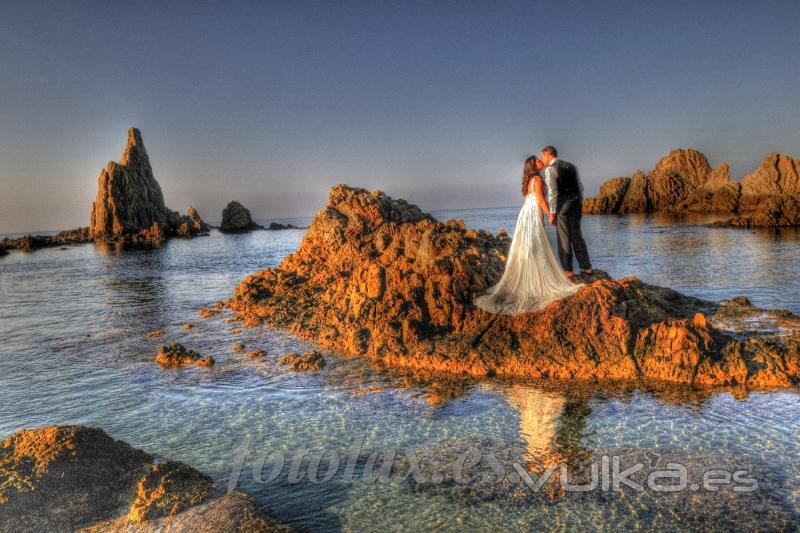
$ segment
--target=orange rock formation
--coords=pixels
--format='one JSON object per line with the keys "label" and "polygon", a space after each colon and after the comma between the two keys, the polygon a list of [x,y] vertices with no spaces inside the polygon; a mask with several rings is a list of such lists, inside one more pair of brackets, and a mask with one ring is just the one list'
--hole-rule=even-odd
{"label": "orange rock formation", "polygon": [[460,373],[476,376],[499,375],[570,380],[639,380],[715,386],[734,385],[756,387],[788,386],[800,379],[799,327],[792,336],[743,338],[713,327],[709,317],[724,311],[729,317],[758,311],[748,305],[716,304],[687,297],[669,289],[650,285],[635,279],[595,279],[572,297],[553,303],[540,312],[513,317],[492,315],[475,307],[472,300],[495,282],[502,270],[509,238],[465,228],[463,222],[438,222],[417,207],[376,192],[340,185],[331,190],[327,207],[319,211],[298,249],[278,266],[249,276],[237,287],[229,305],[250,324],[262,321],[344,353],[365,355],[386,364]]}
{"label": "orange rock formation", "polygon": [[166,208],[161,188],[156,180],[139,130],[131,127],[128,132],[128,140],[119,162],[110,161],[105,169],[101,171],[98,181],[98,192],[93,206],[89,230],[90,238],[97,241],[125,240],[130,241],[160,241],[169,236],[179,236],[190,237],[210,230],[209,226],[203,222],[194,208],[190,208],[187,217]]}
{"label": "orange rock formation", "polygon": [[755,171],[738,182],[730,180],[730,167],[724,162],[713,170],[704,154],[692,149],[678,149],[671,152],[659,161],[653,171],[646,175],[639,170],[632,178],[613,178],[602,185],[596,197],[586,199],[583,212],[600,214],[663,212],[685,212],[731,214],[736,215],[721,225],[751,227],[800,226],[800,161],[775,153],[769,154]]}

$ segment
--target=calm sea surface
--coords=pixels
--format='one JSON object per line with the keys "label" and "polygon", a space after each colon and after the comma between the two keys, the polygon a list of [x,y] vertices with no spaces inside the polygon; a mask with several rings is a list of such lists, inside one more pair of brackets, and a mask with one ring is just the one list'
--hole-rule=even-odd
{"label": "calm sea surface", "polygon": [[[225,315],[201,320],[195,310],[227,298],[245,275],[276,264],[299,245],[303,230],[287,230],[170,241],[160,248],[121,251],[94,245],[39,250],[30,254],[13,253],[0,260],[0,438],[22,428],[51,424],[81,424],[101,427],[114,437],[162,457],[184,461],[212,475],[224,491],[234,470],[240,471],[238,484],[282,520],[302,530],[554,530],[638,528],[660,530],[738,526],[769,531],[778,523],[800,525],[800,397],[795,390],[743,396],[542,389],[535,383],[482,382],[461,388],[377,369],[360,360],[326,353],[328,365],[321,373],[295,374],[276,364],[282,354],[312,347],[284,333],[252,327],[235,334]],[[756,232],[702,227],[697,219],[635,216],[627,217],[585,217],[584,231],[595,265],[617,277],[632,275],[713,301],[744,294],[758,306],[800,311],[800,232]],[[758,482],[758,491],[741,495],[701,490],[665,497],[649,492],[555,494],[539,497],[503,485],[461,486],[371,482],[359,476],[369,455],[394,449],[445,460],[460,457],[464,450],[510,450],[533,463],[554,459],[574,467],[602,456],[647,454],[683,464],[693,476],[712,467],[744,469]],[[152,361],[160,344],[178,341],[218,360],[214,369],[164,370]],[[514,230],[515,208],[437,212],[437,219],[462,218],[470,227]],[[290,462],[303,447],[313,454],[326,451],[316,477],[308,479],[309,458],[301,464],[300,475],[290,479]],[[354,441],[361,443],[355,478],[343,479],[346,456]],[[253,360],[231,348],[236,341],[268,352],[264,360]],[[329,482],[320,482],[339,452],[343,454],[337,475]],[[166,330],[163,338],[147,337],[155,329]],[[184,323],[198,324],[185,332]]]}

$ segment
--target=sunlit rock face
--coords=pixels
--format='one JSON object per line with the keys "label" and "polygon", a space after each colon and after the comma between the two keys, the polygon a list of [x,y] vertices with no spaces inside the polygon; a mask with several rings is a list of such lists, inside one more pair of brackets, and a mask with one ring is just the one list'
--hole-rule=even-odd
{"label": "sunlit rock face", "polygon": [[800,226],[800,161],[777,153],[772,153],[765,157],[760,166],[752,173],[744,178],[741,183],[741,195],[738,207],[739,216],[731,221],[732,225],[745,226]]}
{"label": "sunlit rock face", "polygon": [[513,316],[491,315],[471,303],[501,276],[509,237],[468,229],[459,221],[439,222],[403,200],[395,200],[382,193],[340,185],[331,190],[327,206],[319,211],[299,248],[278,266],[249,276],[238,286],[229,304],[249,325],[262,321],[273,327],[284,328],[336,351],[367,356],[385,364],[480,376],[498,375],[566,380],[638,380],[716,386],[786,387],[800,379],[797,337],[736,337],[712,326],[713,318],[724,306],[687,297],[667,288],[652,286],[633,278],[614,280],[599,272],[575,295],[553,303],[540,312]]}
{"label": "sunlit rock face", "polygon": [[657,163],[653,171],[646,175],[639,171],[626,183],[626,178],[613,178],[602,185],[596,197],[587,199],[584,204],[584,212],[597,214],[667,212],[684,212],[738,215],[722,223],[729,226],[762,227],[799,226],[800,220],[800,162],[787,156],[776,153],[769,154],[755,171],[738,182],[731,180],[729,164],[723,163],[712,169],[703,153],[690,149],[679,149],[671,152]]}
{"label": "sunlit rock face", "polygon": [[192,236],[208,231],[208,227],[192,207],[188,216],[182,216],[166,207],[161,188],[154,176],[150,161],[139,130],[131,127],[128,132],[128,140],[119,162],[110,161],[105,169],[101,171],[98,181],[98,191],[93,207],[89,227],[90,237],[96,241],[131,240],[160,241],[170,236]]}

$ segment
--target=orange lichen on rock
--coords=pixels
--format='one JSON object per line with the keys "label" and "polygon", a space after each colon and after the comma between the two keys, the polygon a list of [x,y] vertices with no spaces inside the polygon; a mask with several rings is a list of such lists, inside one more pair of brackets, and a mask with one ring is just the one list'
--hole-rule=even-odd
{"label": "orange lichen on rock", "polygon": [[167,461],[151,465],[147,473],[138,480],[136,491],[136,495],[128,514],[128,519],[137,523],[158,518],[164,516],[173,516],[210,498],[212,493],[213,482],[210,477],[183,463],[171,461]]}
{"label": "orange lichen on rock", "polygon": [[341,185],[331,189],[328,205],[318,213],[297,251],[287,256],[277,268],[267,269],[246,278],[236,289],[230,307],[248,322],[261,321],[340,352],[363,355],[389,365],[482,376],[495,375],[572,380],[646,380],[705,385],[785,386],[798,380],[797,350],[792,351],[783,339],[770,339],[774,351],[747,349],[747,342],[713,327],[702,313],[713,313],[719,306],[629,278],[615,281],[600,273],[573,296],[554,303],[540,312],[515,316],[495,316],[475,307],[472,302],[499,278],[510,239],[466,228],[461,221],[438,222],[417,207],[376,192]]}

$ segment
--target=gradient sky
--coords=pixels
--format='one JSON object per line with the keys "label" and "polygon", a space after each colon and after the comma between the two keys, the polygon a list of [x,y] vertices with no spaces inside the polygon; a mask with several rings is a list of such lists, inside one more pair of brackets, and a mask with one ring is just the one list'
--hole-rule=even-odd
{"label": "gradient sky", "polygon": [[517,206],[522,160],[545,144],[556,144],[565,160],[578,164],[590,193],[606,178],[651,168],[658,158],[674,147],[695,147],[707,154],[713,165],[728,160],[735,179],[750,172],[770,150],[800,156],[800,7],[794,1],[536,2],[380,2],[121,2],[0,0],[0,233],[69,228],[87,224],[100,169],[121,154],[128,126],[139,126],[168,206],[183,212],[193,204],[207,221],[217,221],[226,202],[238,198],[260,219],[310,215],[323,205],[328,187],[340,182],[383,190],[428,208]]}

